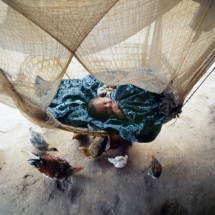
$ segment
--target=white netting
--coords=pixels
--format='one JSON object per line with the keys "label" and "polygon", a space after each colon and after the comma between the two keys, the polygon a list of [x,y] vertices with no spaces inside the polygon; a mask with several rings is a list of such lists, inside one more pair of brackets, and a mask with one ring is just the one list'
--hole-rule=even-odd
{"label": "white netting", "polygon": [[[5,0],[0,3],[1,12],[0,17],[0,66],[17,93],[23,100],[43,110],[49,105],[62,78],[78,78],[90,73],[101,82],[112,85],[117,85],[129,83],[151,91],[159,93],[166,91],[174,93],[177,105],[181,105],[194,85],[202,76],[214,61],[215,57],[215,0],[155,0],[151,1],[145,0],[96,0],[92,1],[88,0],[61,0],[57,1],[47,0],[43,1],[15,0]],[[0,90],[0,101],[15,108],[14,100],[6,92],[1,81]],[[37,75],[48,82],[44,85],[36,82]]]}

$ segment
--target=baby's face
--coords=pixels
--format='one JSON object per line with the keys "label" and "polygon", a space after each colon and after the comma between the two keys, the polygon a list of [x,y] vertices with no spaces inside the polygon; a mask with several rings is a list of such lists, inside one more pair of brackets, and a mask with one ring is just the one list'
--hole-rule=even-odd
{"label": "baby's face", "polygon": [[109,116],[113,113],[112,108],[112,100],[109,98],[98,97],[98,98],[93,101],[95,102],[93,102],[96,108],[96,114],[99,116],[97,117],[105,118]]}

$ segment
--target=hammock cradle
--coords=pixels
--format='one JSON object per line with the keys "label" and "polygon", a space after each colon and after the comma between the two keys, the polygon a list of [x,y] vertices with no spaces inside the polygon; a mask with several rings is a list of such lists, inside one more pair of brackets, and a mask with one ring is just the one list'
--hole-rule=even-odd
{"label": "hammock cradle", "polygon": [[[64,0],[52,1],[5,0],[0,2],[1,13],[0,18],[0,26],[1,30],[0,41],[0,102],[14,108],[18,108],[23,115],[37,125],[48,128],[57,128],[73,132],[98,136],[113,135],[117,133],[99,130],[94,131],[62,124],[46,111],[54,96],[62,78],[78,78],[90,73],[101,82],[110,85],[121,85],[129,83],[155,93],[173,93],[177,107],[166,120],[176,117],[186,97],[197,82],[212,64],[215,58],[215,2],[211,0],[179,0],[165,1],[157,0],[153,1],[139,0],[134,1],[126,0],[91,0],[68,1]],[[37,75],[47,81],[41,84],[35,82]]]}

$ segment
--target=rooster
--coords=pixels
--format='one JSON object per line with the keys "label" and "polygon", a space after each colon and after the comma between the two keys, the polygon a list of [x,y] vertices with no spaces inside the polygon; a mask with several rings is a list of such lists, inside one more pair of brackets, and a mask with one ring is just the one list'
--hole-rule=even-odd
{"label": "rooster", "polygon": [[33,146],[37,149],[41,151],[59,151],[54,147],[53,147],[49,144],[48,144],[46,140],[41,134],[37,132],[31,127],[29,130],[30,134],[30,140]]}
{"label": "rooster", "polygon": [[79,147],[79,148],[86,157],[91,158],[96,158],[100,157],[105,150],[108,140],[108,139],[107,135],[106,137],[102,137],[98,140],[96,137],[91,144],[90,144],[88,148],[84,147]]}
{"label": "rooster", "polygon": [[162,166],[154,156],[152,153],[149,153],[150,159],[150,164],[148,168],[148,175],[149,175],[153,176],[151,177],[155,179],[160,177],[162,170]]}
{"label": "rooster", "polygon": [[81,166],[71,166],[68,162],[67,160],[57,157],[48,154],[42,155],[41,155],[34,153],[29,153],[32,155],[36,157],[36,159],[29,159],[28,162],[36,168],[47,177],[51,179],[58,180],[62,180],[67,179],[72,175],[77,172],[83,169]]}

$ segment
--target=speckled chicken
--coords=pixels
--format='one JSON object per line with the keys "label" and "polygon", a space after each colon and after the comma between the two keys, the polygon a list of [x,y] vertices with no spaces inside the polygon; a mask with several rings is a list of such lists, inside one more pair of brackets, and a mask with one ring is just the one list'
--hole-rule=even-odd
{"label": "speckled chicken", "polygon": [[59,151],[54,147],[53,147],[49,144],[48,144],[46,140],[41,134],[37,132],[31,127],[29,130],[30,134],[30,140],[34,147],[39,150],[42,151]]}
{"label": "speckled chicken", "polygon": [[47,177],[51,179],[58,180],[63,180],[67,179],[72,175],[77,172],[84,168],[81,167],[83,166],[71,166],[68,162],[67,160],[57,157],[48,154],[44,155],[41,155],[33,153],[29,153],[32,154],[34,156],[36,156],[36,159],[29,159],[28,162],[36,168]]}
{"label": "speckled chicken", "polygon": [[99,137],[99,141],[97,138],[93,139],[92,143],[90,144],[88,148],[84,147],[79,147],[79,148],[86,157],[91,158],[96,158],[100,157],[105,150],[108,140],[108,137],[101,137],[100,139]]}
{"label": "speckled chicken", "polygon": [[150,164],[148,168],[148,175],[149,175],[153,176],[151,177],[155,179],[160,177],[162,170],[162,166],[158,160],[156,159],[152,153],[149,153],[150,159]]}

